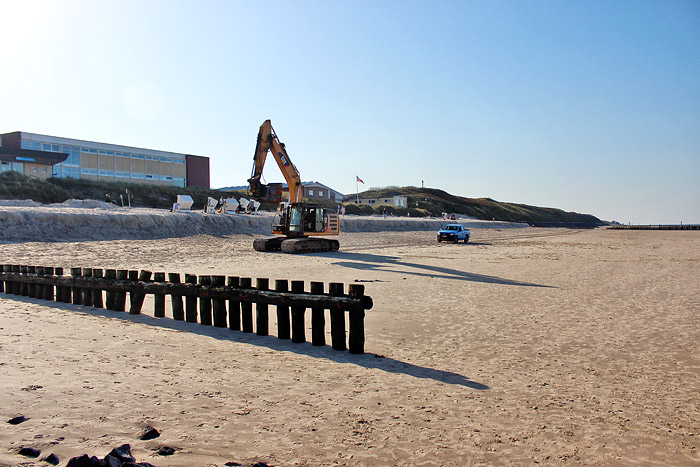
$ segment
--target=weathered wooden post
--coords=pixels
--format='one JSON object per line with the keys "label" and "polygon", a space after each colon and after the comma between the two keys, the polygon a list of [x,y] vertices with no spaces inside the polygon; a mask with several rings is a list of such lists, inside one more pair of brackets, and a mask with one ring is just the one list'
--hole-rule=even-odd
{"label": "weathered wooden post", "polygon": [[[29,283],[28,286],[28,296],[31,298],[43,298],[43,293],[41,290],[42,285],[38,284]],[[43,267],[27,266],[27,273],[31,275],[43,274]],[[37,289],[41,292],[37,295]],[[40,274],[37,270],[41,270]]]}
{"label": "weathered wooden post", "polygon": [[[132,314],[140,314],[143,303],[145,298],[145,294],[140,292],[134,293],[132,291],[131,307],[129,313]],[[138,275],[138,281],[142,282],[146,282],[150,280],[152,273],[151,271],[141,270]]]}
{"label": "weathered wooden post", "polygon": [[[290,313],[289,306],[285,305],[276,305],[277,325],[277,335],[279,339],[290,339],[291,334],[290,317]],[[278,280],[275,281],[275,291],[283,293],[289,291],[287,280]]]}
{"label": "weathered wooden post", "polygon": [[[18,288],[18,284],[13,280],[11,280],[6,282],[6,287],[7,293],[18,294],[19,289]],[[14,274],[15,272],[15,266],[17,265],[7,265],[5,271]],[[19,266],[16,267],[19,268]]]}
{"label": "weathered wooden post", "polygon": [[[44,285],[43,290],[43,298],[49,301],[53,301],[55,296],[54,291],[54,286],[50,284]],[[45,277],[54,277],[54,267],[44,267],[43,273]]]}
{"label": "weathered wooden post", "polygon": [[[14,292],[13,285],[14,285],[13,281],[9,280],[9,277],[8,279],[4,281],[5,287],[5,293],[8,294],[13,294]],[[13,272],[12,267],[12,265],[5,265],[4,264],[3,269],[5,273],[11,273]]]}
{"label": "weathered wooden post", "polygon": [[[292,342],[295,343],[302,343],[306,341],[305,334],[305,313],[306,307],[302,306],[291,306],[291,320]],[[297,294],[304,294],[304,281],[294,280],[291,283],[291,292]]]}
{"label": "weathered wooden post", "polygon": [[[73,288],[73,299],[72,303],[76,305],[81,305],[83,297],[82,296],[82,290],[77,286]],[[74,279],[81,276],[81,268],[70,268],[71,272],[71,275]]]}
{"label": "weathered wooden post", "polygon": [[[229,301],[229,329],[234,330],[241,330],[240,317],[240,301],[236,299],[231,298]],[[240,286],[240,281],[239,277],[227,277],[227,286],[237,288]]]}
{"label": "weathered wooden post", "polygon": [[[103,308],[103,302],[102,289],[98,288],[92,289],[93,296],[92,294],[93,300],[93,307],[98,308]],[[103,277],[103,270],[100,268],[92,270],[92,277],[100,279]]]}
{"label": "weathered wooden post", "polygon": [[[200,324],[205,325],[212,326],[212,300],[209,298],[205,298],[200,295],[199,300],[200,320]],[[203,275],[199,277],[199,283],[202,287],[200,289],[204,288],[208,288],[211,284],[211,276],[207,275]]]}
{"label": "weathered wooden post", "polygon": [[[109,310],[115,310],[115,292],[107,290],[105,293],[105,308]],[[116,279],[117,272],[116,269],[106,269],[104,272],[104,278],[111,281]]]}
{"label": "weathered wooden post", "polygon": [[[22,286],[21,282],[15,282],[14,284],[15,294],[18,295],[22,295]],[[17,275],[16,277],[20,275],[21,275],[22,266],[20,265],[13,265],[13,273]]]}
{"label": "weathered wooden post", "polygon": [[[136,282],[137,280],[138,282],[139,271],[137,270],[129,270],[128,273],[128,280]],[[132,288],[129,292],[129,298],[130,308],[133,308],[133,303],[135,296],[133,289]]]}
{"label": "weathered wooden post", "polygon": [[[311,319],[312,325],[312,345],[317,346],[322,346],[326,345],[325,336],[325,312],[324,308],[314,307],[311,310],[312,315]],[[313,295],[323,295],[324,291],[324,282],[311,282],[310,287],[310,293]]]}
{"label": "weathered wooden post", "polygon": [[[197,323],[197,296],[189,296],[185,296],[186,314],[185,318],[187,322],[193,323]],[[197,284],[197,276],[192,274],[185,274],[185,282],[191,284]]]}
{"label": "weathered wooden post", "polygon": [[[4,281],[5,293],[8,294],[12,294],[13,292],[13,282],[8,278]],[[3,269],[5,273],[12,273],[12,265],[3,265]]]}
{"label": "weathered wooden post", "polygon": [[[165,317],[165,294],[156,293],[158,294],[154,294],[154,317]],[[158,282],[162,283],[165,282],[165,272],[155,272],[154,275],[154,282]]]}
{"label": "weathered wooden post", "polygon": [[[87,288],[82,289],[83,299],[83,306],[93,306],[93,292],[91,288]],[[92,268],[82,268],[82,277],[92,277]]]}
{"label": "weathered wooden post", "polygon": [[[15,296],[16,295],[21,295],[21,283],[17,282],[14,282],[13,287]],[[13,273],[17,274],[21,274],[21,265],[13,265],[12,268]]]}
{"label": "weathered wooden post", "polygon": [[[213,310],[213,322],[215,327],[227,327],[226,300],[222,298],[217,298],[212,300]],[[212,286],[216,287],[220,287],[225,285],[226,277],[219,275],[211,275]]]}
{"label": "weathered wooden post", "polygon": [[[15,282],[12,280],[8,278],[9,279],[5,281],[5,293],[10,294],[14,294],[15,292],[14,285],[15,287]],[[4,268],[4,272],[12,274],[14,271],[14,266],[12,265],[5,265]]]}
{"label": "weathered wooden post", "polygon": [[[0,282],[0,292],[5,293],[10,293],[8,288],[9,282],[10,281],[4,280]],[[0,265],[0,269],[3,273],[7,273],[8,272],[7,267],[7,265]]]}
{"label": "weathered wooden post", "polygon": [[[114,310],[124,312],[126,309],[126,291],[115,292],[114,301]],[[120,281],[124,281],[128,280],[129,271],[121,269],[116,272],[116,279]]]}
{"label": "weathered wooden post", "polygon": [[[4,281],[5,287],[5,293],[8,294],[13,294],[14,288],[13,290],[14,282],[8,279]],[[3,269],[5,273],[12,273],[13,269],[12,265],[5,265],[4,264]]]}
{"label": "weathered wooden post", "polygon": [[[29,284],[25,282],[21,282],[23,283],[20,283],[20,295],[24,296],[28,296],[29,294]],[[29,274],[28,273],[29,266],[25,265],[20,265],[20,273],[25,276]]]}
{"label": "weathered wooden post", "polygon": [[[344,310],[332,309],[330,311],[331,335],[331,342],[333,350],[346,350],[345,312]],[[340,283],[329,283],[329,291],[331,296],[344,296],[343,292],[344,284]]]}
{"label": "weathered wooden post", "polygon": [[[253,328],[252,303],[248,302],[241,302],[242,327],[242,331],[244,332],[253,333]],[[252,286],[252,278],[241,278],[240,281],[241,288],[246,289],[250,289]]]}
{"label": "weathered wooden post", "polygon": [[[173,319],[180,321],[184,320],[184,313],[182,297],[181,295],[171,294],[171,303],[172,307]],[[174,284],[179,284],[181,280],[179,273],[168,273],[168,281]]]}
{"label": "weathered wooden post", "polygon": [[[64,303],[66,303],[66,298],[65,289],[67,289],[63,286],[58,286],[57,284],[56,289],[56,301]],[[56,267],[54,271],[56,277],[61,279],[64,273],[62,267]]]}
{"label": "weathered wooden post", "polygon": [[[349,316],[348,325],[349,330],[348,339],[348,345],[349,353],[354,354],[364,354],[364,348],[365,338],[364,323],[365,313],[364,306],[361,304],[352,307],[349,311]],[[358,284],[349,284],[349,296],[353,298],[364,298],[364,285]]]}
{"label": "weathered wooden post", "polygon": [[[256,305],[256,335],[265,336],[269,335],[269,323],[268,304],[258,302]],[[269,279],[265,278],[257,278],[256,283],[256,289],[264,291],[269,290]]]}

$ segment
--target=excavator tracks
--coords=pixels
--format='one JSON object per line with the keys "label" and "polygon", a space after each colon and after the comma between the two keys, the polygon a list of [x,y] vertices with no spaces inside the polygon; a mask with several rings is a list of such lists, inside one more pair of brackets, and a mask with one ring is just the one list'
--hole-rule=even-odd
{"label": "excavator tracks", "polygon": [[303,238],[285,239],[281,244],[281,251],[285,253],[290,253],[292,254],[318,252],[337,251],[339,248],[339,243],[337,240],[333,240],[322,238],[307,237]]}
{"label": "excavator tracks", "polygon": [[281,243],[286,239],[283,237],[268,237],[266,238],[258,238],[254,240],[253,244],[253,248],[257,251],[265,252],[272,251],[280,251],[281,247]]}
{"label": "excavator tracks", "polygon": [[278,251],[293,254],[317,252],[337,251],[339,248],[339,242],[336,240],[313,237],[293,238],[289,239],[284,237],[272,237],[270,238],[259,238],[254,240],[253,244],[254,250],[263,252]]}

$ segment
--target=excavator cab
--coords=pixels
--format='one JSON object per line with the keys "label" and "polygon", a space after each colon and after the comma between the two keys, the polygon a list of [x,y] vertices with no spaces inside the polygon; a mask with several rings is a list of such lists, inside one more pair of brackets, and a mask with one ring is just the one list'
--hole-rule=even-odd
{"label": "excavator cab", "polygon": [[339,241],[332,239],[320,238],[319,235],[338,235],[340,223],[336,212],[317,205],[304,203],[281,203],[273,222],[272,233],[278,235],[284,235],[283,237],[259,238],[254,240],[254,248],[258,251],[282,251],[288,253],[297,253],[327,251],[334,251],[339,249]]}
{"label": "excavator cab", "polygon": [[282,234],[292,237],[310,236],[322,234],[337,234],[337,224],[338,226],[337,214],[320,206],[303,203],[294,203],[290,205],[286,203],[281,203],[278,211],[278,215],[273,222],[273,233],[278,234]]}

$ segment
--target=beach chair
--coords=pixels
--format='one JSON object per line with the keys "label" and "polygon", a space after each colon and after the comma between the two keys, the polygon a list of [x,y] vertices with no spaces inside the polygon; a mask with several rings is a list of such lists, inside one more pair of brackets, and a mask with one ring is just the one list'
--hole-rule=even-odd
{"label": "beach chair", "polygon": [[173,211],[178,212],[190,212],[191,208],[194,203],[192,197],[189,195],[177,195],[176,202],[173,207]]}
{"label": "beach chair", "polygon": [[227,198],[225,200],[223,212],[229,214],[235,214],[237,209],[239,205],[239,202],[234,198]]}
{"label": "beach chair", "polygon": [[218,201],[212,197],[208,197],[207,199],[207,203],[205,207],[205,213],[209,213],[212,214],[216,213],[216,207],[218,203]]}

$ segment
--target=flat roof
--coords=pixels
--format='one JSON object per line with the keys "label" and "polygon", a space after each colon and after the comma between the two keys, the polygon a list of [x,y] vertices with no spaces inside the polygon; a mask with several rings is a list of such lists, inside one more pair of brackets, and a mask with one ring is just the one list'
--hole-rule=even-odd
{"label": "flat roof", "polygon": [[[7,133],[3,135],[9,135],[19,133],[22,140],[34,140],[49,143],[76,146],[89,146],[90,148],[115,151],[125,150],[125,152],[156,155],[183,158],[186,156],[195,154],[180,153],[144,148],[122,145],[69,138],[19,131]],[[197,156],[207,158],[209,156]]]}
{"label": "flat roof", "polygon": [[54,165],[66,160],[69,155],[70,154],[43,151],[23,149],[13,149],[0,146],[0,160],[4,161],[25,163],[26,162],[47,165]]}

